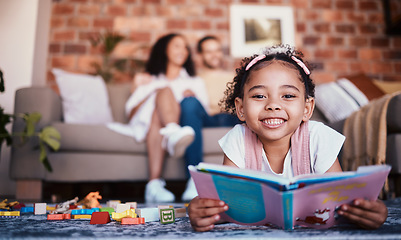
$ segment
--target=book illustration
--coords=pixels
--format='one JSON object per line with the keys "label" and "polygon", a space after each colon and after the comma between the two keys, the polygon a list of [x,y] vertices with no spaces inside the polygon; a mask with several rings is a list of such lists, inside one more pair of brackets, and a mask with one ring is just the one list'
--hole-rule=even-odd
{"label": "book illustration", "polygon": [[[200,198],[220,199],[229,206],[229,210],[221,215],[222,219],[231,222],[248,225],[258,225],[273,224],[286,229],[293,229],[295,225],[317,228],[327,228],[344,221],[335,211],[344,203],[350,204],[355,198],[363,198],[371,200],[376,200],[379,193],[391,168],[386,165],[361,167],[356,171],[323,175],[303,176],[293,179],[274,179],[278,177],[264,173],[265,176],[250,177],[252,170],[246,170],[241,174],[242,170],[224,166],[215,166],[208,164],[201,164],[197,167],[190,166],[190,171],[195,183]],[[308,184],[304,184],[306,178]],[[258,174],[262,173],[253,171]]]}
{"label": "book illustration", "polygon": [[304,222],[309,224],[320,225],[325,225],[327,221],[330,217],[330,209],[328,208],[326,208],[322,210],[316,209],[313,216],[306,216],[306,218],[305,219],[301,219],[298,217],[297,216],[296,221]]}

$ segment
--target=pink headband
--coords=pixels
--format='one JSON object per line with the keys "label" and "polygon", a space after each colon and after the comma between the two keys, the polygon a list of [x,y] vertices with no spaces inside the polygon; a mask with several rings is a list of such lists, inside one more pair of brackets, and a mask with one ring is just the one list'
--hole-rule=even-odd
{"label": "pink headband", "polygon": [[309,70],[304,63],[294,56],[291,56],[291,57],[304,71],[307,75],[310,75],[310,71]]}
{"label": "pink headband", "polygon": [[[246,66],[245,71],[247,71],[254,65],[261,60],[267,57],[266,56],[265,54],[261,55],[260,55],[255,58]],[[291,60],[292,58],[304,71],[307,75],[310,75],[310,71],[309,70],[304,63],[294,56],[291,56]]]}

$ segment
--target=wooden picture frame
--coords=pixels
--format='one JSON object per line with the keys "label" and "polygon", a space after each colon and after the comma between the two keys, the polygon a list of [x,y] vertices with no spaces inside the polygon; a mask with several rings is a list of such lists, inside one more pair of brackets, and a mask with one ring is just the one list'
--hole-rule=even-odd
{"label": "wooden picture frame", "polygon": [[295,44],[295,29],[293,8],[286,6],[274,6],[252,5],[237,5],[235,4],[230,6],[230,37],[231,43],[230,52],[233,57],[240,58],[258,53],[263,48],[282,43],[294,46]]}

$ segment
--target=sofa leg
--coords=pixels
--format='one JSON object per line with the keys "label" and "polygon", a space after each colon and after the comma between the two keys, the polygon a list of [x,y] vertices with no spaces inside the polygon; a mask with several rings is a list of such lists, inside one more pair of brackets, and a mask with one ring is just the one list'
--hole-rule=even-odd
{"label": "sofa leg", "polygon": [[16,200],[20,200],[41,201],[42,197],[42,181],[40,180],[17,180],[16,183]]}

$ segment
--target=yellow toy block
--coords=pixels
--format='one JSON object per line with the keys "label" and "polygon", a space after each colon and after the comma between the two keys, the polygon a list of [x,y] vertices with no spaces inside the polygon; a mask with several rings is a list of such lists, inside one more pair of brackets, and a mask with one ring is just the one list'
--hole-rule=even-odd
{"label": "yellow toy block", "polygon": [[112,219],[116,221],[121,221],[121,219],[126,218],[137,218],[137,214],[135,213],[135,209],[129,209],[124,212],[120,213],[113,212],[112,215]]}
{"label": "yellow toy block", "polygon": [[93,215],[89,215],[85,214],[86,215],[72,215],[72,218],[75,219],[89,219],[90,220],[92,216]]}
{"label": "yellow toy block", "polygon": [[9,217],[19,217],[20,215],[20,211],[0,211],[0,216]]}
{"label": "yellow toy block", "polygon": [[48,211],[52,211],[56,210],[56,207],[54,206],[46,206],[46,210]]}

